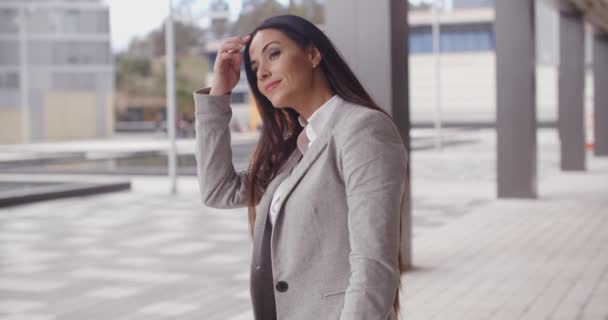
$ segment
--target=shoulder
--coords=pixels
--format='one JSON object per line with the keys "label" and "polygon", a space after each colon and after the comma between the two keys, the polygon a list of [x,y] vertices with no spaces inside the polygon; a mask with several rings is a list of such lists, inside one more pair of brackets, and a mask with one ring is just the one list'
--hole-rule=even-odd
{"label": "shoulder", "polygon": [[345,109],[345,114],[336,125],[333,134],[338,157],[343,171],[355,168],[363,168],[372,164],[394,173],[397,178],[403,176],[398,172],[405,172],[407,161],[407,152],[399,131],[390,117],[381,111],[354,104],[349,104]]}
{"label": "shoulder", "polygon": [[399,132],[390,116],[381,111],[364,106],[346,102],[344,105],[344,115],[334,129],[334,134],[337,139],[341,140],[364,135],[367,136],[374,136],[388,138],[389,141],[393,142],[397,139],[402,143]]}

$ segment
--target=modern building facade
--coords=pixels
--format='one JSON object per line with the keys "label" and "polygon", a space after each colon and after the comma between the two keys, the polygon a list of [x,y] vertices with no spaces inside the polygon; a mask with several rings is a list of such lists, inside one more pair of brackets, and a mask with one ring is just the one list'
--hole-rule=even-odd
{"label": "modern building facade", "polygon": [[451,8],[480,8],[484,7],[493,8],[494,6],[495,0],[451,0]]}
{"label": "modern building facade", "polygon": [[0,143],[14,143],[95,138],[109,136],[113,131],[113,111],[114,73],[110,39],[109,8],[100,0],[0,0]]}
{"label": "modern building facade", "polygon": [[[438,10],[437,14],[432,11],[409,11],[409,43],[411,120],[413,125],[432,125],[437,114],[437,106],[440,106],[440,117],[443,122],[460,124],[469,123],[490,123],[494,116],[493,110],[494,90],[492,83],[494,58],[494,11],[492,7],[484,6],[463,8],[452,2],[453,9]],[[435,56],[433,45],[433,24],[437,21],[439,28],[439,54]]]}
{"label": "modern building facade", "polygon": [[[494,126],[496,119],[496,79],[495,42],[494,29],[495,21],[494,0],[453,0],[445,2],[445,7],[435,15],[431,10],[410,10],[408,14],[409,24],[409,44],[411,119],[414,126],[433,126],[438,116],[445,126]],[[538,123],[554,126],[557,120],[557,93],[558,37],[559,27],[556,12],[543,1],[537,1],[535,22],[537,31],[536,44],[537,74],[537,95]],[[249,129],[255,128],[258,124],[254,111],[244,108],[251,103],[245,77],[242,73],[241,81],[233,93],[236,114],[235,118],[241,128],[250,122]],[[213,76],[213,66],[221,39],[209,39],[205,52],[209,63],[208,84]],[[433,25],[437,18],[439,26],[439,59],[433,53]],[[591,61],[591,39],[587,39],[587,62]],[[589,104],[592,98],[592,91],[587,91],[586,96]],[[221,13],[215,12],[214,17],[222,17]],[[224,19],[229,14],[226,8]]]}
{"label": "modern building facade", "polygon": [[[453,0],[446,10],[441,10],[438,15],[440,27],[440,53],[438,63],[433,52],[432,27],[435,17],[431,11],[409,11],[410,53],[410,92],[412,125],[432,126],[438,113],[444,125],[453,125],[494,126],[496,121],[496,79],[495,16],[494,1]],[[559,63],[558,14],[545,1],[537,1],[534,20],[536,31],[535,43],[536,65],[536,88],[537,121],[542,125],[556,126],[557,120],[557,67]],[[585,44],[587,66],[591,64],[591,32],[587,32]],[[589,87],[585,94],[587,104],[591,103],[593,92]],[[440,72],[436,71],[436,65],[440,65]],[[587,77],[592,77],[589,70]]]}

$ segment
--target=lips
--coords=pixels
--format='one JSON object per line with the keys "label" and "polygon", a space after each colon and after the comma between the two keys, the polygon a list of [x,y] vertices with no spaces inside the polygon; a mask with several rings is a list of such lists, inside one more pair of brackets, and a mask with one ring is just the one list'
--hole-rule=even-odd
{"label": "lips", "polygon": [[280,80],[275,80],[277,81],[274,81],[265,86],[264,91],[265,89],[266,94],[267,94],[279,84]]}

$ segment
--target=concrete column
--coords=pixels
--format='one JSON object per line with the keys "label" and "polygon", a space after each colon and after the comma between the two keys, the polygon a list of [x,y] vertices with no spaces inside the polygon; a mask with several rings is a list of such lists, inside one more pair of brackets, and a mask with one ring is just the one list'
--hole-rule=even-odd
{"label": "concrete column", "polygon": [[104,81],[106,77],[106,73],[94,75],[95,81],[95,86],[94,86],[96,98],[96,108],[95,106],[96,114],[95,124],[96,128],[96,138],[105,138],[109,136],[106,132],[106,111],[107,105],[106,101],[107,93],[107,89],[105,88]]}
{"label": "concrete column", "polygon": [[608,34],[598,35],[594,36],[593,55],[594,98],[594,140],[595,146],[594,151],[596,156],[608,156]]}
{"label": "concrete column", "polygon": [[561,146],[560,155],[562,170],[571,171],[581,171],[585,170],[584,88],[584,25],[583,16],[579,13],[570,11],[566,12],[562,11],[559,18],[559,51],[558,84],[558,129]]}
{"label": "concrete column", "polygon": [[497,197],[502,198],[537,198],[537,150],[536,126],[535,53],[534,1],[524,0],[497,0],[495,6],[496,83],[496,97],[497,153]]}
{"label": "concrete column", "polygon": [[[408,75],[408,40],[407,1],[399,0],[354,0],[346,2],[342,0],[325,0],[325,29],[328,35],[338,48],[359,79],[377,103],[390,113],[399,129],[408,152],[410,148],[409,128],[410,130]],[[408,205],[402,217],[402,243],[401,247],[402,263],[411,267],[411,194],[409,186],[409,161],[408,163],[408,180],[405,203]]]}

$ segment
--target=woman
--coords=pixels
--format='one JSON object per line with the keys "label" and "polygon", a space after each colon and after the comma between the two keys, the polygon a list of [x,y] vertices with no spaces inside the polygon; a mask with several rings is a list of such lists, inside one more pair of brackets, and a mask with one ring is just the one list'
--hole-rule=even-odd
{"label": "woman", "polygon": [[[303,18],[288,15],[269,18],[247,36],[226,39],[222,44],[215,63],[212,87],[195,91],[198,177],[203,201],[206,205],[221,208],[248,206],[250,227],[254,241],[251,271],[251,295],[256,319],[366,319],[397,319],[400,276],[400,216],[406,169],[406,152],[399,133],[390,118],[375,104],[326,36],[314,25]],[[246,75],[263,123],[261,135],[247,172],[236,172],[232,163],[229,124],[231,117],[230,92],[237,84],[243,57]]]}

